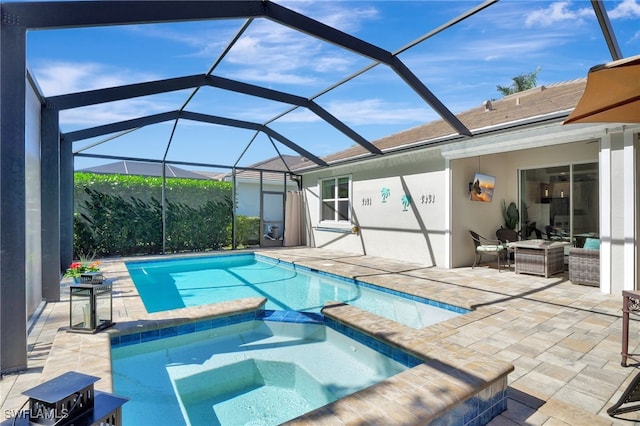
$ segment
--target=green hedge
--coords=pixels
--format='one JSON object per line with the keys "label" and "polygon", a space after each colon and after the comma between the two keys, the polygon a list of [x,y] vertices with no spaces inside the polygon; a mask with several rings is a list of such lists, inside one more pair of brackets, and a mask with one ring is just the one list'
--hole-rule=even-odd
{"label": "green hedge", "polygon": [[[237,216],[236,221],[236,246],[242,246],[257,245],[260,241],[260,217]],[[229,228],[229,232],[231,232],[231,228]]]}
{"label": "green hedge", "polygon": [[[162,178],[153,177],[75,173],[74,251],[76,256],[89,253],[100,256],[143,254],[156,254],[162,252],[162,190]],[[201,251],[219,249],[231,243],[232,203],[232,184],[228,182],[174,178],[167,178],[166,183],[166,252]]]}
{"label": "green hedge", "polygon": [[[76,172],[74,176],[74,183],[75,187],[74,196],[76,211],[90,198],[84,188],[89,188],[107,194],[118,195],[128,200],[133,198],[149,204],[154,197],[157,201],[162,199],[162,177],[148,177],[133,175],[99,174]],[[232,183],[205,179],[166,178],[166,198],[171,202],[184,204],[194,207],[199,207],[211,200],[222,200],[231,197]]]}

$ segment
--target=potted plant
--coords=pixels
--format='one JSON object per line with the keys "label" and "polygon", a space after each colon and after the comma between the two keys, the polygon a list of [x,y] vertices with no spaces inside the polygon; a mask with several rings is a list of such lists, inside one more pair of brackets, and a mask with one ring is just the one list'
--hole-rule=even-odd
{"label": "potted plant", "polygon": [[516,203],[512,202],[507,206],[505,201],[503,199],[502,204],[503,216],[505,224],[505,227],[511,230],[515,230],[520,218],[518,209]]}
{"label": "potted plant", "polygon": [[100,261],[94,261],[92,256],[90,259],[84,256],[80,256],[80,260],[72,262],[65,272],[63,276],[72,278],[76,284],[77,283],[81,282],[80,276],[84,274],[95,273],[100,271]]}

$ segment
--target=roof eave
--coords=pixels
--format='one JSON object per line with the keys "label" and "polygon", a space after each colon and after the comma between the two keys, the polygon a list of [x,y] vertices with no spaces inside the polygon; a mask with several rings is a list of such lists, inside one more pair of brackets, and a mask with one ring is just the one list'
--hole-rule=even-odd
{"label": "roof eave", "polygon": [[[565,110],[557,111],[550,113],[525,118],[474,129],[471,129],[474,136],[470,138],[456,134],[452,134],[435,138],[425,139],[412,143],[394,147],[384,150],[384,155],[379,155],[361,154],[354,156],[329,162],[329,167],[338,166],[365,160],[369,160],[377,158],[382,158],[387,155],[401,153],[426,148],[433,148],[454,142],[458,142],[463,139],[470,140],[478,136],[485,136],[493,133],[497,134],[549,122],[556,121],[562,122],[574,108]],[[302,174],[311,172],[326,168],[314,166],[304,169],[296,169],[295,171]]]}

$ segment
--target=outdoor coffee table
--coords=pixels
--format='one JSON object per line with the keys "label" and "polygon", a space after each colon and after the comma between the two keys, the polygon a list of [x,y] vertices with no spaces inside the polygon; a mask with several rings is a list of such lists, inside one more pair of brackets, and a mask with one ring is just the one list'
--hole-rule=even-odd
{"label": "outdoor coffee table", "polygon": [[535,239],[508,243],[509,248],[514,250],[515,256],[515,272],[539,275],[549,277],[564,270],[564,247],[570,244],[564,241],[557,241]]}

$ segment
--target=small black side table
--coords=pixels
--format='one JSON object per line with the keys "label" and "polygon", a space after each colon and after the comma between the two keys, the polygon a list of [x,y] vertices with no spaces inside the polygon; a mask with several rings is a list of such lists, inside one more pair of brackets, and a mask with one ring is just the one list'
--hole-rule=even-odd
{"label": "small black side table", "polygon": [[627,365],[627,359],[629,356],[628,350],[629,338],[629,319],[630,314],[639,315],[640,317],[640,291],[633,291],[630,290],[622,292],[623,298],[623,311],[622,334],[622,349],[621,353],[622,357],[621,366],[626,367]]}

